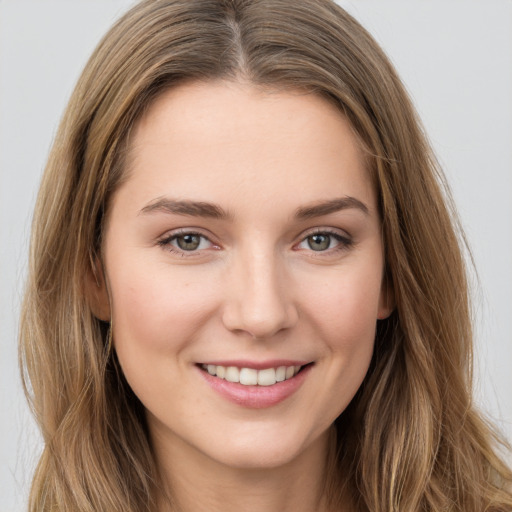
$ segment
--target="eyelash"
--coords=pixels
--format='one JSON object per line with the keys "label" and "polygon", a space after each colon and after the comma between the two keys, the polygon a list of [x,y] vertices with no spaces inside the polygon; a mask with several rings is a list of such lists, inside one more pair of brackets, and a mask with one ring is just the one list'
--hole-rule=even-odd
{"label": "eyelash", "polygon": [[206,236],[199,232],[186,230],[174,232],[170,235],[166,236],[162,239],[157,242],[159,246],[163,247],[170,252],[177,254],[183,257],[193,257],[199,255],[201,250],[191,250],[189,251],[181,249],[172,245],[173,241],[181,237],[189,236],[193,236],[198,237],[203,240],[206,240],[210,243],[215,247],[216,247],[214,243]]}
{"label": "eyelash", "polygon": [[306,242],[308,238],[312,237],[316,235],[324,235],[329,237],[339,243],[335,247],[331,248],[321,251],[315,251],[311,248],[309,252],[313,253],[315,257],[328,257],[329,255],[336,254],[342,251],[346,251],[352,247],[354,243],[351,237],[347,235],[343,235],[336,231],[328,229],[316,228],[316,229],[306,234],[297,245],[300,245]]}
{"label": "eyelash", "polygon": [[[318,228],[313,231],[306,234],[295,247],[304,243],[311,237],[318,235],[324,235],[334,239],[338,243],[335,247],[320,251],[308,250],[317,257],[322,257],[350,249],[354,242],[349,236],[345,236],[336,231]],[[194,231],[183,230],[175,232],[170,235],[165,237],[158,241],[158,245],[173,253],[177,254],[183,257],[192,257],[199,256],[202,250],[201,249],[187,250],[180,249],[172,245],[172,242],[180,237],[189,236],[195,236],[207,241],[214,247],[218,248],[208,237],[198,232]]]}

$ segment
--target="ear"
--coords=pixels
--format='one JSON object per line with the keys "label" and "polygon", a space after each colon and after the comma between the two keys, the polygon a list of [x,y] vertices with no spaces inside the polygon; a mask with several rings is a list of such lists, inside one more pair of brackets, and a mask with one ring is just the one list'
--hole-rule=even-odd
{"label": "ear", "polygon": [[110,303],[109,296],[102,265],[98,257],[91,257],[89,266],[84,279],[84,284],[86,297],[92,312],[95,317],[102,321],[109,322],[111,318]]}
{"label": "ear", "polygon": [[390,277],[388,271],[385,271],[382,281],[377,318],[379,320],[383,320],[389,317],[394,310],[396,305],[395,299],[394,288]]}

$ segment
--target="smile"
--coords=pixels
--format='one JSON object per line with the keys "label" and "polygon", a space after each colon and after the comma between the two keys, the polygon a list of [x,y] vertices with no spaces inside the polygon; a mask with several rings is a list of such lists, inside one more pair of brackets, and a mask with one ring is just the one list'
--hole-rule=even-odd
{"label": "smile", "polygon": [[204,363],[196,364],[196,368],[204,381],[216,394],[239,406],[247,408],[260,409],[274,406],[286,400],[297,392],[308,377],[315,363],[305,361],[287,361],[281,360],[272,362],[258,363],[239,360],[241,361],[226,361],[222,364]]}
{"label": "smile", "polygon": [[300,365],[290,366],[281,366],[273,368],[267,368],[258,370],[253,368],[230,366],[225,366],[210,364],[204,364],[200,366],[211,375],[232,383],[239,383],[246,386],[271,386],[277,383],[285,381],[294,377],[299,372],[302,367]]}

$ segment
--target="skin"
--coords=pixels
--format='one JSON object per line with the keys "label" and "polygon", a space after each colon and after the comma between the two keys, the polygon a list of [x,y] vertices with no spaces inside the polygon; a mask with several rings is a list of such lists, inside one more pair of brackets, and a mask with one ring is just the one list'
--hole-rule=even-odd
{"label": "skin", "polygon": [[[185,84],[166,92],[155,101],[137,125],[131,141],[127,178],[113,196],[103,250],[106,281],[92,294],[97,317],[112,319],[114,346],[129,383],[146,408],[150,434],[159,467],[182,511],[326,511],[322,485],[331,425],[353,397],[366,374],[372,354],[377,319],[388,317],[392,308],[382,284],[384,262],[377,203],[357,140],[347,120],[330,104],[318,96],[297,92],[263,92],[250,85],[227,82]],[[276,358],[313,362],[299,390],[285,400],[271,407],[251,408],[231,402],[206,384],[197,363],[239,358],[259,362]],[[226,214],[221,218],[164,209],[163,199],[212,203]],[[201,234],[197,250],[180,249],[176,230]],[[311,207],[341,198],[344,208],[333,211],[312,211]],[[169,510],[162,496],[161,510]]]}

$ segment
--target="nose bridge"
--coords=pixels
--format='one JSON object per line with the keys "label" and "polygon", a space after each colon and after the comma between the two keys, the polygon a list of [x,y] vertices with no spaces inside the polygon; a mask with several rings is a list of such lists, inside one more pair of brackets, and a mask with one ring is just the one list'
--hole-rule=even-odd
{"label": "nose bridge", "polygon": [[256,338],[266,338],[284,329],[291,327],[297,319],[297,313],[286,284],[286,270],[281,259],[273,247],[265,247],[260,244],[251,244],[239,250],[230,270],[230,288],[224,314],[224,324],[232,331],[244,331]]}

